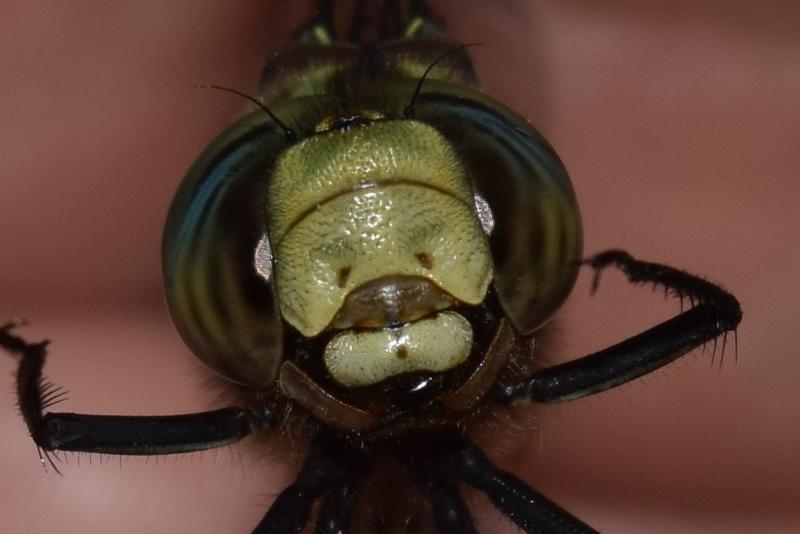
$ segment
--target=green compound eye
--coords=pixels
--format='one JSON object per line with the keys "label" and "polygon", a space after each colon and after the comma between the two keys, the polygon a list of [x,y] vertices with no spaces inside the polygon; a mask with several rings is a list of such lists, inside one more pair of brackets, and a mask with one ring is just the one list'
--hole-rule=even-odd
{"label": "green compound eye", "polygon": [[265,180],[276,156],[288,146],[282,130],[261,113],[253,113],[236,123],[207,148],[190,170],[178,189],[168,216],[162,243],[165,295],[174,322],[183,339],[197,356],[213,369],[231,380],[254,386],[266,387],[275,380],[282,357],[282,326],[270,274],[272,261],[261,204],[265,190]]}
{"label": "green compound eye", "polygon": [[502,104],[466,88],[431,81],[417,104],[416,117],[433,125],[454,144],[472,180],[472,186],[491,211],[492,227],[489,240],[494,264],[494,287],[504,311],[518,333],[529,334],[541,326],[564,301],[574,285],[582,252],[582,230],[579,212],[572,186],[565,168],[548,142],[522,118]]}

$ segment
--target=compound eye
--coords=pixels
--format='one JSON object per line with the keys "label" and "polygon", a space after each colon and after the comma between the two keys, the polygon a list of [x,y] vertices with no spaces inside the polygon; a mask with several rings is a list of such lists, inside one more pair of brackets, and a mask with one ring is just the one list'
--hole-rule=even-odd
{"label": "compound eye", "polygon": [[565,299],[574,285],[582,249],[582,233],[579,212],[570,180],[560,160],[545,139],[528,125],[526,121],[503,106],[481,95],[462,89],[456,94],[448,94],[449,89],[443,84],[430,94],[422,95],[416,116],[425,121],[429,112],[431,123],[457,146],[474,184],[476,213],[489,240],[494,266],[493,284],[502,308],[518,333],[529,334],[544,324]]}
{"label": "compound eye", "polygon": [[231,380],[255,387],[266,387],[275,381],[282,360],[283,332],[273,285],[271,250],[267,238],[262,208],[258,203],[265,188],[265,179],[278,154],[285,149],[286,140],[279,129],[268,123],[261,113],[244,118],[226,131],[202,154],[181,184],[170,208],[162,244],[165,296],[175,326],[191,350],[212,369]]}

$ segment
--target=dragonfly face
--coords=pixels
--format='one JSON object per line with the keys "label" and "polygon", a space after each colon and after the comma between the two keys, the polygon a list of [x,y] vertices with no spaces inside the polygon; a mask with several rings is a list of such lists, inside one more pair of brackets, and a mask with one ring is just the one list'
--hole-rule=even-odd
{"label": "dragonfly face", "polygon": [[[539,328],[562,302],[574,283],[581,251],[581,227],[575,199],[566,171],[549,144],[517,114],[475,90],[474,73],[465,49],[431,33],[429,20],[414,14],[400,34],[371,48],[336,40],[324,24],[314,25],[268,62],[263,72],[261,97],[269,109],[252,112],[220,136],[197,161],[176,195],[164,235],[164,258],[167,301],[180,332],[199,357],[224,376],[248,386],[268,388],[278,384],[283,392],[319,415],[323,411],[308,399],[307,383],[319,394],[360,414],[359,429],[377,427],[381,418],[395,418],[400,403],[409,417],[421,417],[445,404],[466,415],[493,385],[510,349]],[[396,397],[415,391],[417,405]],[[339,413],[325,421],[337,426]]]}
{"label": "dragonfly face", "polygon": [[247,405],[198,414],[162,417],[96,416],[46,411],[59,394],[40,382],[45,350],[12,334],[13,325],[0,329],[0,345],[23,356],[18,384],[20,409],[46,460],[52,450],[134,454],[169,454],[225,445],[256,431],[304,422],[311,453],[293,485],[282,492],[256,532],[298,531],[308,524],[312,508],[329,530],[386,531],[400,525],[409,530],[471,531],[470,513],[460,498],[461,484],[475,487],[523,529],[531,531],[587,531],[589,527],[509,474],[496,468],[470,441],[474,431],[511,402],[557,402],[591,394],[631,380],[736,327],[742,314],[734,297],[714,285],[666,266],[637,261],[622,251],[610,251],[586,260],[598,273],[609,265],[621,268],[632,282],[653,282],[693,302],[694,308],[629,340],[561,366],[541,369],[532,352],[532,341],[571,290],[581,258],[580,220],[568,176],[550,145],[517,114],[477,91],[467,50],[442,38],[422,2],[383,2],[371,43],[333,31],[332,2],[319,2],[319,10],[284,51],[267,62],[259,92],[267,109],[257,109],[230,127],[203,152],[178,190],[165,228],[163,246],[166,295],[175,322],[186,343],[213,370],[239,385]]}

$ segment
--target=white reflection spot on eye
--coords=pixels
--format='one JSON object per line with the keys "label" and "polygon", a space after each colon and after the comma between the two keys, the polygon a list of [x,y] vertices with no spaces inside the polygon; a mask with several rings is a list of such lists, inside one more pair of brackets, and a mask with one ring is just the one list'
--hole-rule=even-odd
{"label": "white reflection spot on eye", "polygon": [[474,195],[474,201],[477,214],[483,231],[489,236],[493,230],[495,222],[493,214],[487,201],[476,192]]}
{"label": "white reflection spot on eye", "polygon": [[273,258],[268,238],[265,233],[260,239],[256,247],[254,257],[254,265],[258,274],[267,281],[270,280],[272,272],[272,260]]}

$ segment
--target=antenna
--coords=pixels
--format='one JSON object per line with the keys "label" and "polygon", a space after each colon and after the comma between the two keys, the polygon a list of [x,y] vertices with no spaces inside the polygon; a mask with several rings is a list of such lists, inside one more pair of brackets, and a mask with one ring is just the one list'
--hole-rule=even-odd
{"label": "antenna", "polygon": [[194,86],[197,88],[205,88],[214,89],[234,94],[244,98],[258,106],[262,110],[282,129],[287,140],[291,142],[297,141],[298,137],[295,131],[287,127],[262,101],[247,94],[234,89],[224,87],[210,84],[199,84]]}
{"label": "antenna", "polygon": [[447,57],[459,51],[472,46],[478,46],[480,43],[471,43],[467,44],[461,44],[453,47],[441,55],[429,65],[419,80],[410,102],[406,107],[403,114],[405,118],[410,118],[413,116],[415,103],[421,91],[422,86],[426,78],[436,65]]}

